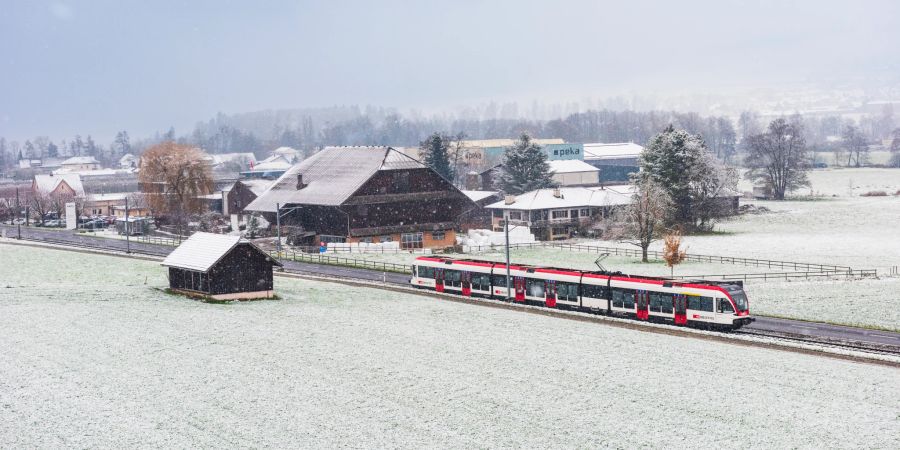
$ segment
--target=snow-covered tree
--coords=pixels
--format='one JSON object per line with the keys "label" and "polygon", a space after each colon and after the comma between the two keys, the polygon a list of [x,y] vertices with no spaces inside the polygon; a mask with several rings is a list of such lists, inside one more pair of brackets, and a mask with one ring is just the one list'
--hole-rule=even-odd
{"label": "snow-covered tree", "polygon": [[671,125],[651,139],[640,158],[641,171],[636,175],[636,182],[652,181],[665,190],[672,203],[672,216],[668,219],[672,223],[694,229],[707,230],[711,228],[716,218],[721,215],[716,199],[723,191],[736,185],[736,174],[727,168],[712,155],[708,151],[704,140],[698,135],[691,134],[684,130],[677,130]]}
{"label": "snow-covered tree", "polygon": [[420,152],[422,156],[423,163],[434,170],[445,179],[451,182],[455,181],[455,168],[451,162],[451,154],[450,156],[452,138],[442,133],[435,132],[426,139],[420,143]]}
{"label": "snow-covered tree", "polygon": [[558,186],[552,177],[546,155],[539,145],[535,144],[527,134],[523,134],[515,144],[505,150],[502,163],[502,168],[499,178],[495,183],[496,188],[507,194],[516,195],[535,190]]}
{"label": "snow-covered tree", "polygon": [[866,138],[859,128],[851,124],[845,127],[842,132],[842,141],[843,147],[847,150],[848,156],[847,166],[853,166],[858,167],[868,159],[868,143]]}

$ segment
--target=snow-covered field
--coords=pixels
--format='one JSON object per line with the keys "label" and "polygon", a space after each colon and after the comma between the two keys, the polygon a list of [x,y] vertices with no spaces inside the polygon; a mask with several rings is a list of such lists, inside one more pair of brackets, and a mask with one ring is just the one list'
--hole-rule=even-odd
{"label": "snow-covered field", "polygon": [[476,307],[415,296],[324,283],[276,278],[276,288],[283,300],[219,305],[202,303],[162,293],[166,277],[157,263],[0,244],[0,349],[0,447],[301,447],[638,447],[863,447],[900,448],[900,386],[896,369],[777,351],[652,334],[511,311]]}

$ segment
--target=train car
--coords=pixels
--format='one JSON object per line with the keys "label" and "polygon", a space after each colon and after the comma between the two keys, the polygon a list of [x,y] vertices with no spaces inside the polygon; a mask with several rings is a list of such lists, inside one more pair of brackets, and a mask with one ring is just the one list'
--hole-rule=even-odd
{"label": "train car", "polygon": [[430,256],[417,258],[410,283],[416,287],[466,296],[475,296],[498,299],[507,299],[507,274],[509,275],[510,301],[554,308],[574,309],[598,313],[624,316],[646,321],[672,322],[676,325],[736,329],[754,320],[750,315],[748,301],[740,283],[711,282],[702,280],[684,281],[655,277],[631,276],[620,273],[587,271],[518,265],[510,265],[508,271],[505,264],[495,262]]}

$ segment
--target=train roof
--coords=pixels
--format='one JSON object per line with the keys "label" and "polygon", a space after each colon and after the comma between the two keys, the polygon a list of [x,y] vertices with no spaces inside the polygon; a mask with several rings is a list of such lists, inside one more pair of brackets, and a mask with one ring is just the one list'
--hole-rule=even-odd
{"label": "train roof", "polygon": [[[703,288],[715,287],[725,289],[731,287],[742,288],[744,283],[740,280],[731,280],[723,281],[696,279],[677,279],[665,277],[651,276],[624,273],[620,271],[602,271],[598,270],[588,271],[571,268],[562,268],[546,266],[535,266],[523,264],[511,263],[509,269],[538,273],[548,273],[606,279],[610,278],[622,281],[640,282],[668,286]],[[441,256],[420,256],[416,260],[436,262],[450,264],[457,264],[479,266],[499,267],[506,268],[505,262]]]}

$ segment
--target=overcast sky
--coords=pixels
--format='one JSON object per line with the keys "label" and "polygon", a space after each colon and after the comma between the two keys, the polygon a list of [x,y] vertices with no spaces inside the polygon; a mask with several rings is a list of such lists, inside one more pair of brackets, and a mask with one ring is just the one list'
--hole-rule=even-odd
{"label": "overcast sky", "polygon": [[603,96],[649,89],[699,89],[745,83],[763,84],[838,75],[854,76],[900,68],[900,1],[655,1],[463,1],[244,1],[24,1],[0,0],[0,136],[22,140],[40,134],[58,139],[80,133],[107,139],[121,128],[138,137],[174,125],[180,134],[219,111],[230,113],[264,109],[351,104],[437,109],[492,100]]}

